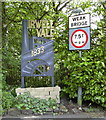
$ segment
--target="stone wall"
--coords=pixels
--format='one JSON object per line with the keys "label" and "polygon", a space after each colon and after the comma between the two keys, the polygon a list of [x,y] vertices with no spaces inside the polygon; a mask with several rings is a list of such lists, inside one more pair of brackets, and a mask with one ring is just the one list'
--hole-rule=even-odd
{"label": "stone wall", "polygon": [[43,99],[47,99],[51,98],[56,100],[58,104],[59,102],[60,104],[60,87],[58,86],[54,87],[46,87],[32,88],[17,88],[16,91],[17,95],[21,94],[25,92],[30,92],[31,96],[34,97]]}

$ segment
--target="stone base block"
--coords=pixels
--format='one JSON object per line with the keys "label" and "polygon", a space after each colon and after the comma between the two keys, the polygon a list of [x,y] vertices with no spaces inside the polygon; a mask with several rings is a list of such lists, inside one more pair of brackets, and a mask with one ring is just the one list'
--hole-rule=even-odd
{"label": "stone base block", "polygon": [[57,87],[46,87],[32,88],[17,88],[16,91],[17,95],[22,94],[25,92],[30,92],[31,96],[34,97],[43,99],[47,99],[51,98],[56,100],[58,104],[59,102],[60,104],[60,90],[61,90],[59,86],[55,86]]}

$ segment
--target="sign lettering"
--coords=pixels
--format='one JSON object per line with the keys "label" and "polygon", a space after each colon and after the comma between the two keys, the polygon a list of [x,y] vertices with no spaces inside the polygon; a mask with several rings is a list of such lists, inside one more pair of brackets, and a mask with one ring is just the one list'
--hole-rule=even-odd
{"label": "sign lettering", "polygon": [[46,20],[39,20],[41,21],[35,20],[29,20],[28,23],[28,27],[29,29],[33,29],[34,27],[36,34],[37,32],[37,36],[40,37],[53,37],[53,31],[54,29],[53,22],[51,19],[50,21]]}
{"label": "sign lettering", "polygon": [[81,48],[85,46],[87,44],[88,40],[88,36],[86,32],[87,31],[85,31],[81,29],[77,30],[73,32],[70,40],[71,40],[72,45],[76,48]]}
{"label": "sign lettering", "polygon": [[90,17],[90,14],[85,14],[78,16],[79,15],[69,17],[69,28],[73,28],[84,27],[90,26],[90,19],[89,21]]}
{"label": "sign lettering", "polygon": [[35,56],[39,54],[44,52],[44,46],[41,46],[41,47],[34,49],[31,51],[31,56]]}
{"label": "sign lettering", "polygon": [[71,16],[69,16],[69,50],[81,50],[90,49],[90,14],[86,13],[87,14],[82,14]]}

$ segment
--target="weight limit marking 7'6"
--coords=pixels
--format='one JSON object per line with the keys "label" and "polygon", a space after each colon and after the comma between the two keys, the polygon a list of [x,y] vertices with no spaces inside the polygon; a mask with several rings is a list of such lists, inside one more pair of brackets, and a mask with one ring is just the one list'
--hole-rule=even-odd
{"label": "weight limit marking 7'6", "polygon": [[87,44],[88,40],[88,36],[86,32],[87,31],[85,31],[81,29],[77,29],[79,30],[75,30],[72,34],[70,40],[73,46],[77,48],[81,48],[85,46]]}

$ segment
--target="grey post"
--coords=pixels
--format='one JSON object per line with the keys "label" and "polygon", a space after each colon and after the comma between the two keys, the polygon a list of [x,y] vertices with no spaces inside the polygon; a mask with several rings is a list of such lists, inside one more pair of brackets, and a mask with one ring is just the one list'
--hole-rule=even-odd
{"label": "grey post", "polygon": [[52,76],[52,87],[54,87],[54,76]]}
{"label": "grey post", "polygon": [[25,88],[25,84],[24,77],[21,77],[21,88]]}
{"label": "grey post", "polygon": [[22,33],[23,31],[22,38],[23,36],[22,41],[22,54],[23,54],[29,51],[29,46],[28,33],[28,28],[27,30],[28,24],[28,20],[23,20],[22,23],[23,30]]}
{"label": "grey post", "polygon": [[[78,97],[77,101],[79,106],[81,107],[82,105],[82,87],[79,86],[78,89]],[[82,51],[79,51],[79,57],[83,56],[82,55]]]}
{"label": "grey post", "polygon": [[[29,49],[29,45],[28,34],[28,28],[27,30],[28,24],[28,20],[23,20],[22,23],[22,33],[23,31],[22,36],[22,54],[26,53],[26,51],[27,53]],[[24,88],[25,87],[25,83],[23,75],[21,78],[21,87]]]}
{"label": "grey post", "polygon": [[78,104],[81,108],[82,104],[82,87],[79,86],[78,89]]}

